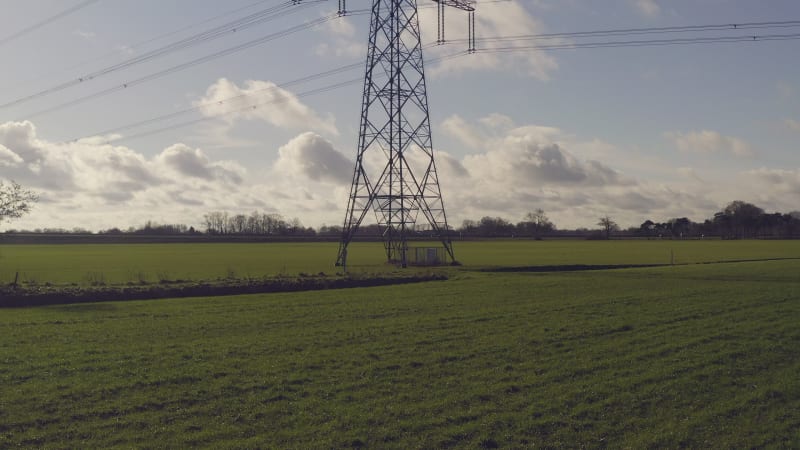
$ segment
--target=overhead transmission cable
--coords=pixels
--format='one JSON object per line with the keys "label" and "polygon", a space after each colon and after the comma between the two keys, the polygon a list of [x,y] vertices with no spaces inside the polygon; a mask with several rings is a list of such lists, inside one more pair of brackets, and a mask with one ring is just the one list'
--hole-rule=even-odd
{"label": "overhead transmission cable", "polygon": [[359,62],[354,64],[347,65],[294,80],[277,85],[272,85],[265,88],[256,90],[246,94],[242,94],[211,102],[201,104],[160,116],[121,126],[109,129],[93,134],[93,136],[98,136],[109,135],[155,123],[159,123],[193,112],[207,108],[217,106],[237,100],[253,96],[255,94],[268,92],[286,88],[311,81],[357,69],[362,67],[363,63]]}
{"label": "overhead transmission cable", "polygon": [[[108,135],[154,123],[158,123],[193,112],[203,109],[219,105],[252,96],[259,93],[288,88],[297,85],[362,68],[364,64],[363,62],[357,62],[289,81],[253,91],[246,94],[241,94],[207,103],[197,105],[167,114],[120,126],[92,134],[92,136],[104,135]],[[433,63],[458,56],[462,56],[462,52],[458,52],[453,54],[428,60],[428,63]],[[430,43],[423,46],[426,48],[437,46],[437,43]]]}
{"label": "overhead transmission cable", "polygon": [[0,45],[3,45],[27,34],[43,27],[53,22],[99,1],[100,0],[86,0],[62,11],[45,19],[0,39]]}
{"label": "overhead transmission cable", "polygon": [[[475,40],[479,42],[493,42],[539,40],[570,38],[577,38],[624,36],[648,34],[658,34],[721,31],[737,31],[753,29],[792,28],[800,27],[800,19],[790,21],[752,22],[739,23],[660,27],[619,29],[599,30],[575,32],[549,33],[502,36],[494,36],[476,37]],[[449,42],[466,42],[466,39],[454,39]]]}
{"label": "overhead transmission cable", "polygon": [[191,29],[217,20],[254,7],[254,6],[275,0],[260,0],[232,10],[227,11],[201,21],[192,23],[176,30],[173,30],[157,36],[132,44],[123,46],[117,49],[94,58],[83,61],[65,68],[59,72],[67,71],[81,67],[119,55],[126,51],[130,51],[181,33]]}
{"label": "overhead transmission cable", "polygon": [[[658,40],[620,41],[576,43],[490,48],[478,49],[484,53],[496,53],[605,47],[678,45],[694,43],[704,43],[745,42],[751,41],[800,39],[800,35],[791,34],[787,35],[743,36],[720,36],[716,37]],[[185,109],[157,117],[110,129],[91,136],[107,135],[167,120],[202,109],[226,103],[253,95],[259,92],[283,88],[349,71],[360,67],[364,64],[360,62],[343,66],[252,92]],[[112,139],[109,143],[158,133],[212,119],[220,115],[214,115],[159,129]],[[724,25],[716,25],[654,28],[648,29],[632,29],[636,32],[684,29],[684,32],[695,31],[699,28],[731,27]],[[563,36],[608,33],[630,32],[631,29],[567,33],[555,33],[547,35],[528,35],[523,37],[528,38],[534,36]],[[800,25],[800,21],[787,21],[785,22],[767,22],[740,24],[735,27],[756,26],[763,28],[773,26],[784,27],[794,24]],[[357,82],[360,78],[306,92],[296,95],[305,96],[338,88]],[[467,55],[470,52],[458,52],[445,56],[427,60],[428,64]],[[257,107],[262,104],[257,104],[222,114],[227,115]],[[353,15],[367,14],[367,9],[348,12]],[[88,96],[91,98],[111,92],[108,90]],[[438,45],[433,42],[423,46],[427,49]],[[319,19],[325,21],[335,19],[338,15]],[[83,98],[69,103],[81,102],[89,98]],[[118,90],[128,85],[122,85],[111,89]],[[166,71],[179,70],[180,65]],[[52,109],[59,109],[69,105],[65,104]],[[460,41],[452,39],[449,44]],[[257,45],[250,42],[242,45]],[[36,114],[42,114],[51,110],[46,110]],[[510,41],[509,36],[501,38]],[[284,32],[292,32],[290,28]],[[163,74],[160,72],[151,76]],[[311,27],[317,23],[310,23]]]}
{"label": "overhead transmission cable", "polygon": [[0,105],[0,108],[7,108],[22,103],[81,84],[123,69],[181,50],[243,30],[287,15],[311,4],[321,2],[326,0],[312,0],[302,3],[297,3],[290,0],[273,7],[267,8],[236,20],[172,43],[126,60],[37,92]]}
{"label": "overhead transmission cable", "polygon": [[[242,51],[261,44],[305,30],[316,27],[327,22],[338,19],[339,15],[335,14],[330,16],[320,18],[274,33],[198,58],[159,71],[88,95],[84,96],[26,115],[25,119],[29,119],[75,105],[116,92],[130,88],[194,66],[206,62],[225,56]],[[369,13],[369,10],[358,10],[348,13],[352,15],[359,15]]]}
{"label": "overhead transmission cable", "polygon": [[724,43],[736,43],[785,40],[800,40],[800,33],[794,34],[783,34],[740,36],[728,36],[681,38],[646,40],[612,41],[587,42],[552,44],[476,48],[476,53],[508,53],[524,51],[542,51],[609,48],[687,45]]}
{"label": "overhead transmission cable", "polygon": [[[212,102],[205,103],[179,111],[130,124],[110,129],[81,138],[75,139],[69,142],[76,142],[89,137],[108,135],[154,123],[159,123],[188,113],[222,105],[246,97],[251,97],[257,93],[281,89],[294,85],[348,71],[353,69],[363,67],[363,62],[357,63],[337,68],[255,91],[247,94],[243,94]],[[267,105],[285,102],[289,98],[279,98],[249,105],[239,108],[155,129],[124,136],[113,137],[103,142],[109,144],[152,135],[239,113],[257,109]],[[295,97],[301,98],[330,91],[354,84],[363,82],[363,77],[358,77],[296,94]],[[434,63],[467,55],[467,52],[459,52],[429,59],[427,63]]]}
{"label": "overhead transmission cable", "polygon": [[[619,41],[572,43],[477,49],[482,53],[505,53],[527,51],[558,50],[589,48],[677,45],[721,43],[733,43],[781,40],[795,40],[800,39],[800,34],[777,34],[757,36],[721,36],[628,41]],[[93,135],[105,135],[139,127],[172,118],[195,111],[250,96],[257,92],[287,87],[341,73],[358,68],[364,63],[359,62],[309,76],[267,88],[247,94],[243,94],[211,103],[203,104],[166,115],[107,130]],[[217,115],[202,118],[158,129],[112,139],[108,143],[136,138],[191,125],[218,117],[257,108],[262,105],[275,102],[273,101],[249,106]],[[327,91],[345,86],[360,81],[360,78],[306,92],[296,95],[299,97]],[[468,55],[470,52],[457,52],[443,57],[428,59],[428,64]],[[435,42],[423,46],[427,48],[437,46]],[[559,33],[563,35],[568,33]]]}

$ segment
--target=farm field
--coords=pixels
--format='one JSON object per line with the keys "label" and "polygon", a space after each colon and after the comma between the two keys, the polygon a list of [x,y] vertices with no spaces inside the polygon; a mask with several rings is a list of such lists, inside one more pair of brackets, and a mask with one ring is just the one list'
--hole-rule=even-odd
{"label": "farm field", "polygon": [[[452,270],[451,280],[410,285],[297,293],[0,309],[0,447],[165,447],[210,446],[220,448],[439,448],[604,447],[619,448],[800,447],[800,262],[798,258],[798,242],[547,242],[466,242],[456,248],[466,265]],[[761,261],[575,272],[529,273],[474,271],[485,267],[576,264],[650,264],[667,262],[671,250],[677,262],[765,259]],[[41,276],[60,271],[54,266],[41,266]],[[16,249],[3,246],[6,257]]]}
{"label": "farm field", "polygon": [[[236,244],[216,243],[194,244],[101,244],[63,245],[0,245],[0,283],[11,283],[18,272],[20,282],[65,284],[70,283],[87,284],[99,281],[111,284],[145,281],[156,282],[163,280],[202,280],[233,276],[238,278],[305,273],[335,273],[341,269],[333,266],[339,244],[331,242],[312,243],[280,243]],[[454,242],[456,257],[467,268],[491,268],[582,264],[587,265],[653,264],[686,263],[779,258],[800,258],[800,241],[725,241],[715,240],[693,241],[652,241],[630,240],[608,241],[558,240],[532,241],[527,239]],[[348,262],[350,271],[365,273],[393,271],[395,267],[384,264],[385,258],[380,243],[356,243],[350,246]]]}

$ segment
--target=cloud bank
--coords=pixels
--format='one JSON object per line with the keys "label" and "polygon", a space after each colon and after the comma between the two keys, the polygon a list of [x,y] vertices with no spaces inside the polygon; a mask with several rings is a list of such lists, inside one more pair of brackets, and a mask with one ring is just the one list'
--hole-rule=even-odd
{"label": "cloud bank", "polygon": [[[237,161],[216,159],[201,149],[177,143],[148,156],[134,148],[104,144],[102,139],[88,139],[71,143],[53,143],[41,138],[32,122],[11,122],[0,125],[0,179],[14,179],[41,194],[42,199],[35,212],[12,226],[34,228],[79,226],[95,230],[141,224],[148,220],[199,225],[204,213],[218,209],[246,213],[257,209],[300,218],[305,225],[338,224],[343,218],[351,181],[355,155],[345,155],[324,135],[310,131],[301,132],[277,149],[263,149],[276,155],[262,166],[245,165]],[[469,147],[470,152],[457,156],[442,149],[436,150],[436,165],[451,225],[488,215],[519,221],[529,212],[542,207],[559,227],[594,227],[598,217],[609,215],[624,226],[637,225],[649,218],[656,220],[686,216],[700,221],[736,198],[752,202],[769,210],[789,211],[798,209],[794,201],[800,193],[800,169],[753,168],[735,174],[711,172],[691,167],[674,168],[672,182],[643,179],[609,165],[601,154],[613,150],[613,145],[595,140],[583,141],[555,127],[515,124],[512,119],[497,113],[471,121],[455,115],[444,121],[440,130]],[[693,151],[737,154],[736,140],[709,131],[670,134],[677,146]],[[366,156],[365,165],[382,165],[381,154]],[[416,163],[411,153],[408,162]]]}

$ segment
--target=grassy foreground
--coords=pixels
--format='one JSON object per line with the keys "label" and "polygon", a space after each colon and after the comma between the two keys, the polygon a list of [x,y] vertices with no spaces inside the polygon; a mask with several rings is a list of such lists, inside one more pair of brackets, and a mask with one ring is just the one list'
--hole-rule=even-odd
{"label": "grassy foreground", "polygon": [[0,310],[0,447],[165,447],[212,446],[216,448],[445,448],[552,447],[701,448],[800,447],[800,262],[789,260],[587,272],[535,274],[462,272],[450,282],[319,292]]}

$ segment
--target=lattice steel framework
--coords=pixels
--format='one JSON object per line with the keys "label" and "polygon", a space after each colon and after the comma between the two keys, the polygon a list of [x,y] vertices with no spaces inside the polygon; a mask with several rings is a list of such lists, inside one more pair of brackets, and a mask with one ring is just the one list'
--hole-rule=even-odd
{"label": "lattice steel framework", "polygon": [[[426,221],[426,235],[440,240],[450,261],[455,260],[434,157],[417,4],[416,0],[373,0],[357,157],[336,265],[346,265],[347,248],[370,210],[374,211],[388,260],[404,267],[408,264],[408,240],[410,232],[419,230],[418,221]],[[440,2],[440,14],[444,5],[453,6],[473,11],[466,2],[449,0]]]}

